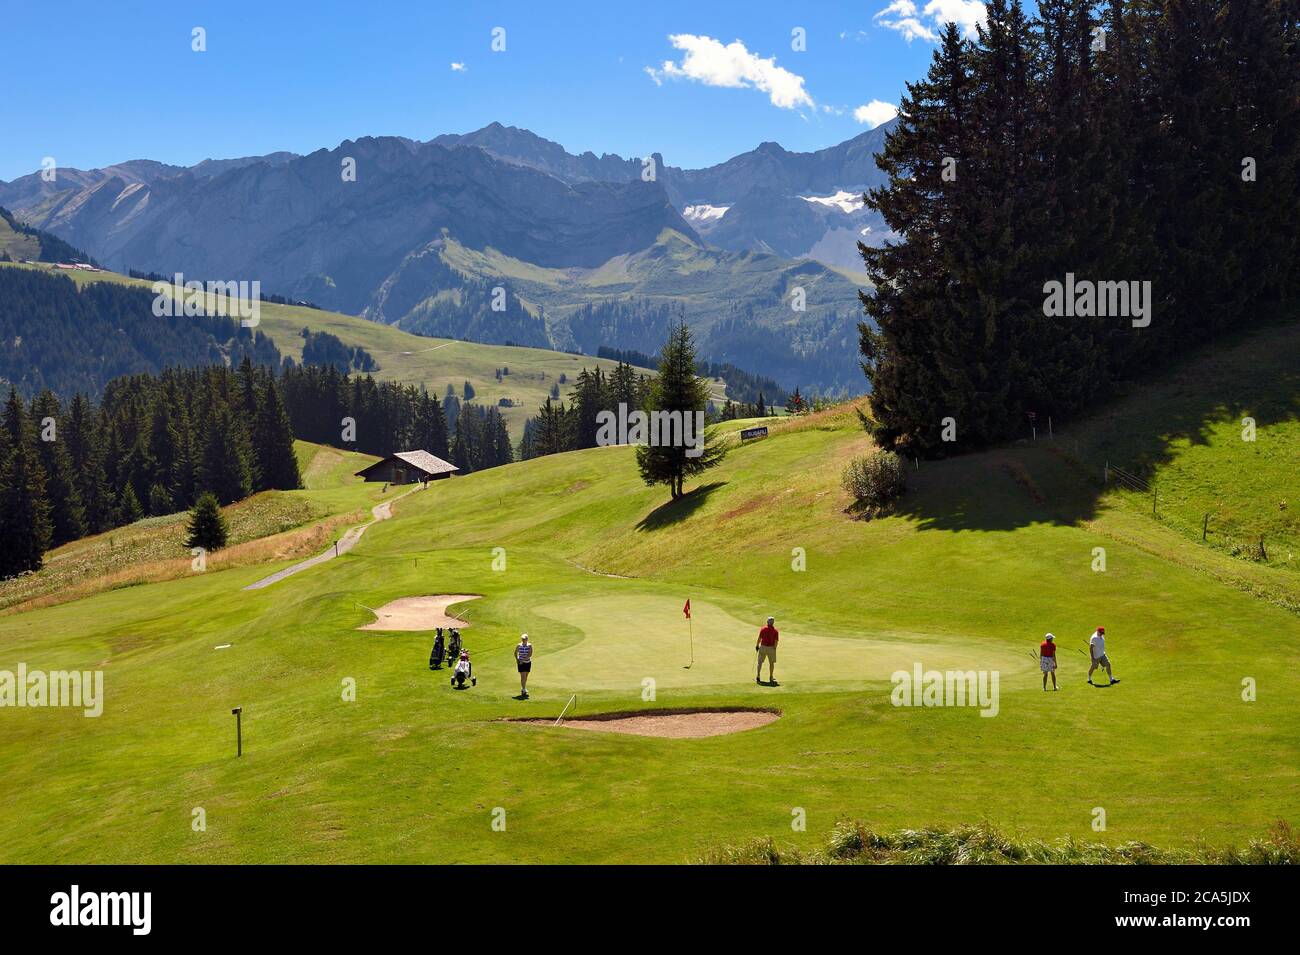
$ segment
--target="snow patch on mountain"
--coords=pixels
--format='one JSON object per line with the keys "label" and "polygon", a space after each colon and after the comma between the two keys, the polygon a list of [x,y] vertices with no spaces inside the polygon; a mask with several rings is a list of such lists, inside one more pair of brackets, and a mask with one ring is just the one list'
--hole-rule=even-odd
{"label": "snow patch on mountain", "polygon": [[863,210],[862,194],[841,190],[829,196],[799,196],[806,201],[823,206],[836,208],[843,213],[849,214]]}
{"label": "snow patch on mountain", "polygon": [[705,204],[687,205],[683,211],[683,215],[690,223],[712,223],[722,218],[731,207]]}

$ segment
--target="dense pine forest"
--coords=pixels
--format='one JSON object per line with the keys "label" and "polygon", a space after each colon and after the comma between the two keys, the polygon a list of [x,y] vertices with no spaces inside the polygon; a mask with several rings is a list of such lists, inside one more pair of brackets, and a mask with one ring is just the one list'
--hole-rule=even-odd
{"label": "dense pine forest", "polygon": [[322,332],[314,332],[309,328],[304,328],[301,333],[303,340],[302,365],[312,365],[331,366],[345,374],[353,371],[364,372],[374,372],[380,367],[371,354],[359,346],[347,346],[334,335]]}
{"label": "dense pine forest", "polygon": [[26,405],[12,388],[4,407],[0,441],[0,525],[6,545],[0,556],[0,578],[39,569],[45,549],[154,515],[169,514],[189,507],[208,491],[222,504],[230,504],[260,490],[297,488],[300,482],[290,423],[272,373],[245,357],[239,368],[168,369],[159,375],[138,374],[112,380],[97,405],[80,393],[65,404],[49,389],[42,392]]}
{"label": "dense pine forest", "polygon": [[[1300,204],[1300,5],[1294,0],[1186,0],[1160,4],[1136,0],[1041,0],[1037,17],[1028,17],[1019,2],[989,0],[986,23],[972,42],[948,26],[925,79],[909,84],[897,129],[876,161],[891,181],[866,197],[905,241],[876,249],[859,247],[877,291],[861,298],[876,326],[859,326],[877,438],[886,445],[929,454],[965,449],[1022,436],[1030,412],[1062,422],[1086,412],[1121,382],[1139,380],[1173,355],[1294,308],[1300,277],[1296,217]],[[1053,300],[1055,281],[1069,301]]]}
{"label": "dense pine forest", "polygon": [[[605,348],[600,356],[620,361],[615,370],[607,375],[600,367],[591,372],[585,368],[574,378],[567,405],[561,397],[558,386],[539,409],[538,414],[527,421],[520,447],[520,458],[525,459],[597,446],[598,416],[603,411],[618,416],[620,404],[629,412],[645,409],[652,395],[656,378],[663,366],[663,357],[652,359],[639,352],[623,352]],[[774,406],[759,389],[752,400],[733,400],[730,396],[720,409],[705,399],[709,423],[770,415]],[[692,351],[692,374],[698,378],[718,377],[719,365],[696,362]],[[755,389],[766,382],[789,403],[789,397],[768,379],[746,376]],[[628,363],[622,356],[637,358],[637,366]],[[639,370],[648,366],[656,369],[647,374]],[[729,383],[728,394],[733,394]]]}
{"label": "dense pine forest", "polygon": [[621,403],[629,412],[643,407],[650,393],[652,377],[638,372],[625,362],[620,362],[614,371],[607,375],[599,367],[592,372],[584,368],[574,379],[567,406],[556,390],[542,405],[537,415],[526,422],[520,450],[521,459],[525,459],[597,446],[598,416],[603,410],[617,413]]}
{"label": "dense pine forest", "polygon": [[458,466],[463,474],[512,462],[514,455],[505,422],[496,407],[486,407],[448,395],[442,402],[422,388],[390,382],[378,382],[369,375],[351,377],[330,366],[287,367],[281,381],[294,433],[300,438],[381,456],[400,450],[423,449]]}
{"label": "dense pine forest", "polygon": [[144,373],[158,374],[168,367],[222,364],[238,365],[245,356],[257,364],[279,366],[282,357],[270,339],[256,329],[242,328],[237,320],[222,316],[154,316],[151,290],[98,281],[79,289],[71,279],[28,268],[0,267],[0,378],[28,398],[47,390],[66,397],[79,393],[97,397],[113,378]]}

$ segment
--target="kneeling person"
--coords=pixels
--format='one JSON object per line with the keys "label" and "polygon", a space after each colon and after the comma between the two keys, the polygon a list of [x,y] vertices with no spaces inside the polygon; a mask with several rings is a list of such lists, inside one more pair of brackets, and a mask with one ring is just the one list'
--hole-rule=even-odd
{"label": "kneeling person", "polygon": [[472,685],[476,685],[476,678],[473,677],[469,651],[462,650],[453,672],[451,680],[451,684],[454,688],[463,689],[467,680]]}

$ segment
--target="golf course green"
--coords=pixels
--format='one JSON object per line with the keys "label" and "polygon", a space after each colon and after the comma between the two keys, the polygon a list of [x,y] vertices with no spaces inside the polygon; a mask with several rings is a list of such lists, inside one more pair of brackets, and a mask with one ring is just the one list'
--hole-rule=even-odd
{"label": "golf course green", "polygon": [[[738,445],[679,502],[639,481],[631,448],[600,448],[536,459],[432,484],[397,503],[349,552],[254,592],[242,589],[292,561],[200,573],[0,617],[0,668],[103,670],[105,701],[98,719],[67,708],[14,708],[0,714],[0,862],[687,862],[760,836],[793,848],[820,847],[838,820],[853,819],[880,830],[987,823],[1023,837],[1177,846],[1242,844],[1280,819],[1300,819],[1300,680],[1294,664],[1300,565],[1242,560],[1192,539],[1106,489],[1072,451],[1071,435],[910,466],[907,492],[892,515],[854,520],[839,478],[847,461],[871,447],[851,405],[813,415],[770,422],[770,436]],[[782,716],[767,726],[703,739],[669,739],[508,722],[506,717],[557,717],[568,703],[570,715],[692,707],[772,707]],[[360,630],[390,600],[446,594],[482,595],[457,605],[479,683],[459,692],[428,666],[431,632]],[[892,674],[923,670],[997,672],[1000,697],[995,715],[974,706],[894,706]],[[776,686],[755,684],[754,635],[770,613],[781,631]],[[1097,689],[1085,683],[1087,637],[1100,624],[1120,683]],[[1061,691],[1043,692],[1035,654],[1047,630],[1058,636]],[[1286,423],[1290,454],[1271,454],[1280,495],[1295,494],[1296,428]],[[520,692],[511,650],[525,630],[536,648],[527,701]],[[1226,473],[1242,448],[1220,439],[1194,450]],[[333,511],[358,499],[337,480],[294,494],[329,494]],[[1202,416],[1219,435],[1250,395]],[[1172,429],[1133,413],[1154,443],[1172,440]],[[1285,328],[1238,345],[1265,353]],[[243,756],[236,758],[233,707],[241,707]],[[1265,374],[1259,389],[1285,385]]]}

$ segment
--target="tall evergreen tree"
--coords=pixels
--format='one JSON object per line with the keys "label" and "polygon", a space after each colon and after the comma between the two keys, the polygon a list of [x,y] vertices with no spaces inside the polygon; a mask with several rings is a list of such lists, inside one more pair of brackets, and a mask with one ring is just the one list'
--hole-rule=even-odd
{"label": "tall evergreen tree", "polygon": [[[646,407],[651,414],[681,415],[683,438],[688,415],[691,429],[701,420],[708,401],[708,386],[696,375],[695,353],[692,335],[683,319],[672,330],[661,353],[658,372]],[[685,441],[672,440],[640,445],[636,448],[636,460],[642,480],[648,485],[663,484],[669,485],[671,500],[682,497],[685,480],[719,464],[725,455],[725,447],[705,433],[697,433],[700,450],[698,455],[689,454]]]}
{"label": "tall evergreen tree", "polygon": [[977,145],[972,131],[974,86],[972,49],[953,23],[945,27],[926,78],[909,84],[900,104],[900,120],[875,162],[890,177],[888,185],[868,192],[866,200],[904,240],[874,248],[858,245],[875,289],[860,296],[874,326],[864,322],[859,327],[864,366],[871,378],[875,436],[882,444],[927,449],[939,446],[943,419],[963,410],[972,399],[971,367],[981,365],[983,329],[961,319],[970,315],[973,296],[967,283],[974,266],[959,255],[958,236],[973,225],[973,180],[977,173]]}
{"label": "tall evergreen tree", "polygon": [[473,472],[473,467],[470,455],[470,450],[463,429],[458,427],[450,449],[451,461],[459,470],[461,474],[467,474]]}
{"label": "tall evergreen tree", "polygon": [[[179,488],[177,471],[182,459],[181,439],[174,422],[174,405],[169,400],[168,389],[162,389],[156,396],[151,414],[147,450],[148,472],[145,479],[149,487],[148,505],[150,514],[164,514],[173,512]],[[154,488],[159,488],[162,493],[155,493]]]}
{"label": "tall evergreen tree", "polygon": [[145,515],[144,509],[131,484],[127,484],[119,496],[115,522],[119,526],[127,525],[142,519]]}
{"label": "tall evergreen tree", "polygon": [[584,368],[574,380],[574,389],[572,393],[574,412],[575,442],[577,448],[588,448],[596,446],[599,413],[608,408],[610,397],[602,371],[598,366],[594,372]]}
{"label": "tall evergreen tree", "polygon": [[549,395],[540,409],[533,441],[534,456],[544,456],[569,450],[568,428],[563,403],[555,404]]}

